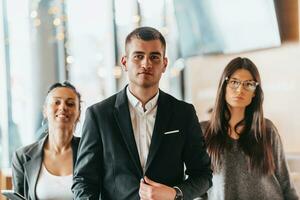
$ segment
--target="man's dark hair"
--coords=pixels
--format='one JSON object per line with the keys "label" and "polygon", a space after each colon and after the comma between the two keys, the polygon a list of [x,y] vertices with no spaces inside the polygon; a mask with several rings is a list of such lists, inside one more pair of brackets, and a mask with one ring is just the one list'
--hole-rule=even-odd
{"label": "man's dark hair", "polygon": [[150,27],[141,27],[134,29],[132,32],[127,35],[125,42],[125,50],[127,53],[127,47],[129,43],[130,43],[132,39],[138,39],[146,41],[156,40],[160,40],[161,43],[163,48],[163,53],[165,56],[166,46],[166,42],[164,37],[157,29]]}

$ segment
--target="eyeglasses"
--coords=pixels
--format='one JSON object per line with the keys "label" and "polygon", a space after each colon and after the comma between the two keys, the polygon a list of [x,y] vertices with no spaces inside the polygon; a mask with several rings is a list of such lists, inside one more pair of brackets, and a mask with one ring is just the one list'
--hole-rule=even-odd
{"label": "eyeglasses", "polygon": [[243,88],[248,91],[253,92],[257,89],[256,88],[259,84],[258,82],[251,80],[242,81],[237,79],[233,78],[226,77],[225,80],[227,83],[227,84],[230,88],[236,90],[242,83]]}

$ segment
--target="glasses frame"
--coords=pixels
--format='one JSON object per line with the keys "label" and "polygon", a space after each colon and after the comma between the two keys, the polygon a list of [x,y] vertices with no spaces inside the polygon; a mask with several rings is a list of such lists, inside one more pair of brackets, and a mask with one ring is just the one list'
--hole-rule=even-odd
{"label": "glasses frame", "polygon": [[[256,89],[259,84],[260,83],[253,80],[250,80],[242,81],[238,79],[234,79],[237,83],[238,81],[238,86],[236,87],[232,87],[228,84],[230,79],[231,79],[233,78],[226,77],[225,80],[228,86],[232,89],[237,90],[241,84],[243,88],[247,91],[251,92],[255,92]],[[247,83],[252,82],[256,83],[255,84],[255,89],[253,90],[250,89],[245,86],[245,83],[249,82]]]}

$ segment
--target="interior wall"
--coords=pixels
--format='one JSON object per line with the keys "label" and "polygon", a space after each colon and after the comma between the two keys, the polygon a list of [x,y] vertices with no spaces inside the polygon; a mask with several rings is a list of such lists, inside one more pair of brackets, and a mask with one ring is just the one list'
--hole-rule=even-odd
{"label": "interior wall", "polygon": [[257,66],[261,75],[262,81],[262,86],[265,95],[264,108],[265,117],[270,118],[277,127],[281,136],[286,152],[300,152],[300,134],[298,134],[300,127],[300,104],[298,103],[300,99],[300,43],[285,44],[281,47],[232,55],[218,55],[202,56],[190,58],[186,61],[187,66],[185,74],[187,83],[185,89],[187,96],[187,100],[191,101],[195,106],[200,121],[209,119],[208,110],[213,107],[216,92],[219,79],[224,68],[230,60],[238,56],[250,58]]}

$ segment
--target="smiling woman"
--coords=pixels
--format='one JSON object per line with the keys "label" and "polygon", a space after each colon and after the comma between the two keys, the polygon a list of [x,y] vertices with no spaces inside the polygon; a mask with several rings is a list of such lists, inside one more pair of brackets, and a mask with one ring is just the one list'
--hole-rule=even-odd
{"label": "smiling woman", "polygon": [[29,199],[53,199],[60,199],[67,200],[72,199],[73,196],[71,191],[73,168],[76,158],[79,139],[73,136],[73,133],[80,116],[80,100],[81,96],[77,91],[74,86],[67,82],[62,83],[56,83],[50,87],[45,101],[43,114],[48,123],[48,129],[45,136],[40,140],[34,143],[19,149],[14,153],[12,164],[13,176],[13,182],[14,190]]}
{"label": "smiling woman", "polygon": [[[44,113],[43,111],[44,117],[48,120],[49,128],[57,126],[68,126],[65,128],[75,129],[74,125],[75,126],[79,118],[80,112],[80,96],[75,89],[69,83],[65,82],[66,87],[62,85],[55,87],[49,91],[46,100],[44,107]],[[74,131],[69,131],[72,133]]]}

